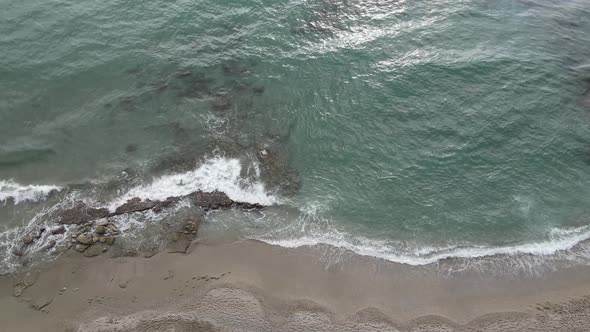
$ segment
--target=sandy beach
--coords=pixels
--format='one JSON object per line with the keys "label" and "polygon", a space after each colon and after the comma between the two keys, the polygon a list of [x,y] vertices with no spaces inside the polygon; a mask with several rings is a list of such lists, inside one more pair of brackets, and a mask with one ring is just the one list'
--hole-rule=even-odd
{"label": "sandy beach", "polygon": [[162,252],[150,258],[136,257],[111,258],[104,256],[86,258],[72,250],[50,265],[24,274],[3,276],[0,280],[0,331],[373,331],[588,331],[590,312],[590,267],[575,267],[535,276],[489,276],[473,272],[442,274],[439,268],[431,266],[413,267],[362,256],[345,255],[339,260],[326,257],[327,248],[310,248],[288,249],[248,240],[222,243],[193,243],[186,254]]}

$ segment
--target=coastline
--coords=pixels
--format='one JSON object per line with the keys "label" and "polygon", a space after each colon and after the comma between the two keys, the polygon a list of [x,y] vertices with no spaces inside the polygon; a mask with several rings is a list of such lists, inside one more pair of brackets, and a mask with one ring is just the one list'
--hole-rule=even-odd
{"label": "coastline", "polygon": [[492,276],[469,270],[445,275],[432,266],[411,266],[359,255],[326,256],[326,249],[317,247],[285,248],[251,240],[232,242],[193,242],[185,254],[161,252],[149,258],[137,257],[110,258],[103,256],[87,258],[73,252],[67,252],[56,261],[28,274],[1,276],[0,281],[0,317],[4,331],[158,331],[171,329],[177,331],[254,330],[258,331],[319,330],[464,331],[520,331],[526,328],[537,331],[582,331],[590,322],[590,267],[576,266],[536,275]]}

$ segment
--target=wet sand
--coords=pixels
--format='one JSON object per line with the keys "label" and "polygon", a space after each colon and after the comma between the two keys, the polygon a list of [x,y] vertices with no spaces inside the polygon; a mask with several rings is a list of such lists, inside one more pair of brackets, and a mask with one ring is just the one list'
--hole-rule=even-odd
{"label": "wet sand", "polygon": [[162,252],[150,258],[135,257],[111,258],[101,256],[90,258],[71,252],[44,268],[27,274],[0,277],[0,331],[328,331],[590,331],[590,267],[569,268],[534,276],[494,276],[471,272],[445,274],[435,267],[413,267],[371,258],[351,255],[337,259],[316,248],[287,249],[253,241],[241,241],[230,243],[193,243],[186,254]]}

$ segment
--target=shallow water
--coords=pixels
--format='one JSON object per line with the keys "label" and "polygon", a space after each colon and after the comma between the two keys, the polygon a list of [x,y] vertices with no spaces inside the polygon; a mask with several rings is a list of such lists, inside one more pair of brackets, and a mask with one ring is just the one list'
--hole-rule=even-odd
{"label": "shallow water", "polygon": [[[447,257],[475,257],[499,254],[563,255],[590,236],[590,9],[588,1],[400,1],[226,1],[214,2],[159,1],[135,4],[123,1],[45,2],[7,0],[0,4],[0,165],[0,222],[6,231],[1,237],[5,247],[18,240],[14,227],[29,225],[34,215],[74,196],[108,208],[133,196],[156,199],[198,190],[224,190],[234,199],[277,205],[261,213],[219,213],[209,216],[208,232],[235,232],[242,236],[287,246],[327,243],[361,253],[412,264],[428,264]],[[585,262],[584,252],[572,256]]]}

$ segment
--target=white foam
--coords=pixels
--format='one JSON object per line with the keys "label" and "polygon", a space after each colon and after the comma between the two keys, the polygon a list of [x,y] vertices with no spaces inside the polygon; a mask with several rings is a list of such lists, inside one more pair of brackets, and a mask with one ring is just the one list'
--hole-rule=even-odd
{"label": "white foam", "polygon": [[37,202],[46,199],[49,194],[54,191],[60,191],[62,188],[58,186],[50,185],[22,185],[10,180],[8,181],[0,180],[0,202],[5,202],[11,198],[14,200],[14,204],[18,204],[24,202]]}
{"label": "white foam", "polygon": [[134,197],[138,197],[142,199],[164,200],[168,197],[175,196],[183,196],[199,190],[209,192],[217,190],[225,193],[233,200],[242,202],[253,203],[258,203],[264,205],[271,205],[278,202],[277,198],[266,193],[264,185],[261,181],[254,179],[254,181],[248,180],[241,177],[242,169],[242,165],[239,159],[234,159],[222,157],[216,157],[206,161],[196,169],[185,173],[175,174],[163,176],[154,180],[151,183],[135,187],[111,204],[110,208],[114,209],[121,204]]}
{"label": "white foam", "polygon": [[590,239],[590,225],[578,228],[564,229],[552,229],[549,234],[550,238],[544,241],[495,247],[489,246],[461,246],[429,247],[419,247],[411,251],[400,247],[399,243],[358,237],[351,237],[342,232],[332,231],[316,236],[307,235],[290,239],[277,239],[257,238],[257,239],[271,244],[289,248],[294,248],[308,246],[314,246],[324,244],[339,248],[347,249],[360,255],[376,257],[395,262],[411,265],[426,265],[450,258],[479,258],[500,255],[512,256],[523,255],[546,256],[569,250],[581,242]]}

